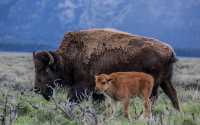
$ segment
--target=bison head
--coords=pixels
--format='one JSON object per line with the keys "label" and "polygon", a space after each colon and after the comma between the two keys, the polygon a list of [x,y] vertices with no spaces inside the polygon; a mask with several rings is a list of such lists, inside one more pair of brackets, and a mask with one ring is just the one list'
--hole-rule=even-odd
{"label": "bison head", "polygon": [[36,52],[38,53],[33,52],[33,57],[35,68],[35,78],[34,91],[43,95],[43,97],[47,100],[49,100],[53,94],[53,88],[55,87],[55,83],[59,83],[63,81],[62,74],[64,69],[62,64],[61,57],[55,52],[50,52],[45,51],[41,52]]}

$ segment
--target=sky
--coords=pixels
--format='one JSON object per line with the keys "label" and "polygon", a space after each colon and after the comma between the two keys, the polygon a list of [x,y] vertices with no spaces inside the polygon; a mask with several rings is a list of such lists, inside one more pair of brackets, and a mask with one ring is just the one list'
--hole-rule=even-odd
{"label": "sky", "polygon": [[65,32],[72,31],[77,31],[81,29],[96,28],[114,28],[134,34],[142,35],[159,39],[170,44],[175,48],[200,48],[200,0],[128,0],[55,0],[0,0],[0,44],[10,43],[15,44],[48,45],[49,47],[56,48],[63,38]]}

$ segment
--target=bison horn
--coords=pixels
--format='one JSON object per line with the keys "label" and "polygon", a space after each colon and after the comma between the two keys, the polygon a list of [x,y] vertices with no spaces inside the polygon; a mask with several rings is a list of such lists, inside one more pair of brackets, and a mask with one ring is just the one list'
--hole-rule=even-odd
{"label": "bison horn", "polygon": [[46,51],[47,54],[50,60],[49,63],[49,65],[52,65],[54,62],[54,57],[53,56],[50,52]]}

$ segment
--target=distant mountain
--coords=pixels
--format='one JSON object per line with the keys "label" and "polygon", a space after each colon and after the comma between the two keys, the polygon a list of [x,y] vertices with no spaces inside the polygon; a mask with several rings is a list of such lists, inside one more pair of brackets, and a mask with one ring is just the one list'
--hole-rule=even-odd
{"label": "distant mountain", "polygon": [[0,43],[0,51],[10,51],[14,52],[12,51],[17,52],[29,52],[43,50],[54,50],[57,49],[53,46],[48,44],[42,44],[26,43],[22,43],[18,42],[20,43],[8,42],[4,42],[6,43]]}
{"label": "distant mountain", "polygon": [[175,48],[176,53],[178,56],[187,57],[200,57],[200,48]]}
{"label": "distant mountain", "polygon": [[[135,34],[143,35],[156,38],[167,42],[176,48],[182,49],[187,48],[200,48],[200,14],[199,16],[200,8],[200,0],[192,0],[188,1],[180,0],[153,0],[149,1],[145,0],[136,1],[130,0],[104,0],[106,1],[98,0],[0,0],[0,50],[12,50],[16,44],[17,51],[50,49],[56,48],[59,44],[63,37],[64,32],[90,28],[96,28],[107,27],[114,28]],[[29,49],[27,49],[28,46],[33,46]]]}

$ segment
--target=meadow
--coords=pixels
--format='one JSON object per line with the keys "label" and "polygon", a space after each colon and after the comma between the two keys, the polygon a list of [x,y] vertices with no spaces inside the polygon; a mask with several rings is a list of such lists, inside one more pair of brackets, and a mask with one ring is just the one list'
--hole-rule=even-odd
{"label": "meadow", "polygon": [[[31,53],[0,53],[0,124],[5,125],[80,125],[149,125],[198,125],[200,121],[200,59],[196,58],[179,58],[179,61],[175,65],[174,69],[173,84],[175,84],[180,102],[181,112],[176,111],[172,106],[171,103],[161,90],[159,91],[160,95],[158,99],[152,108],[152,118],[148,120],[141,119],[140,116],[143,110],[142,100],[139,98],[135,98],[130,105],[130,119],[123,118],[122,105],[118,102],[114,114],[111,107],[111,102],[109,98],[100,104],[94,102],[90,99],[79,104],[69,102],[67,96],[67,89],[57,88],[55,89],[55,93],[52,100],[49,102],[43,99],[40,95],[36,94],[32,90],[34,79],[34,71]],[[91,95],[84,95],[87,96]]]}

